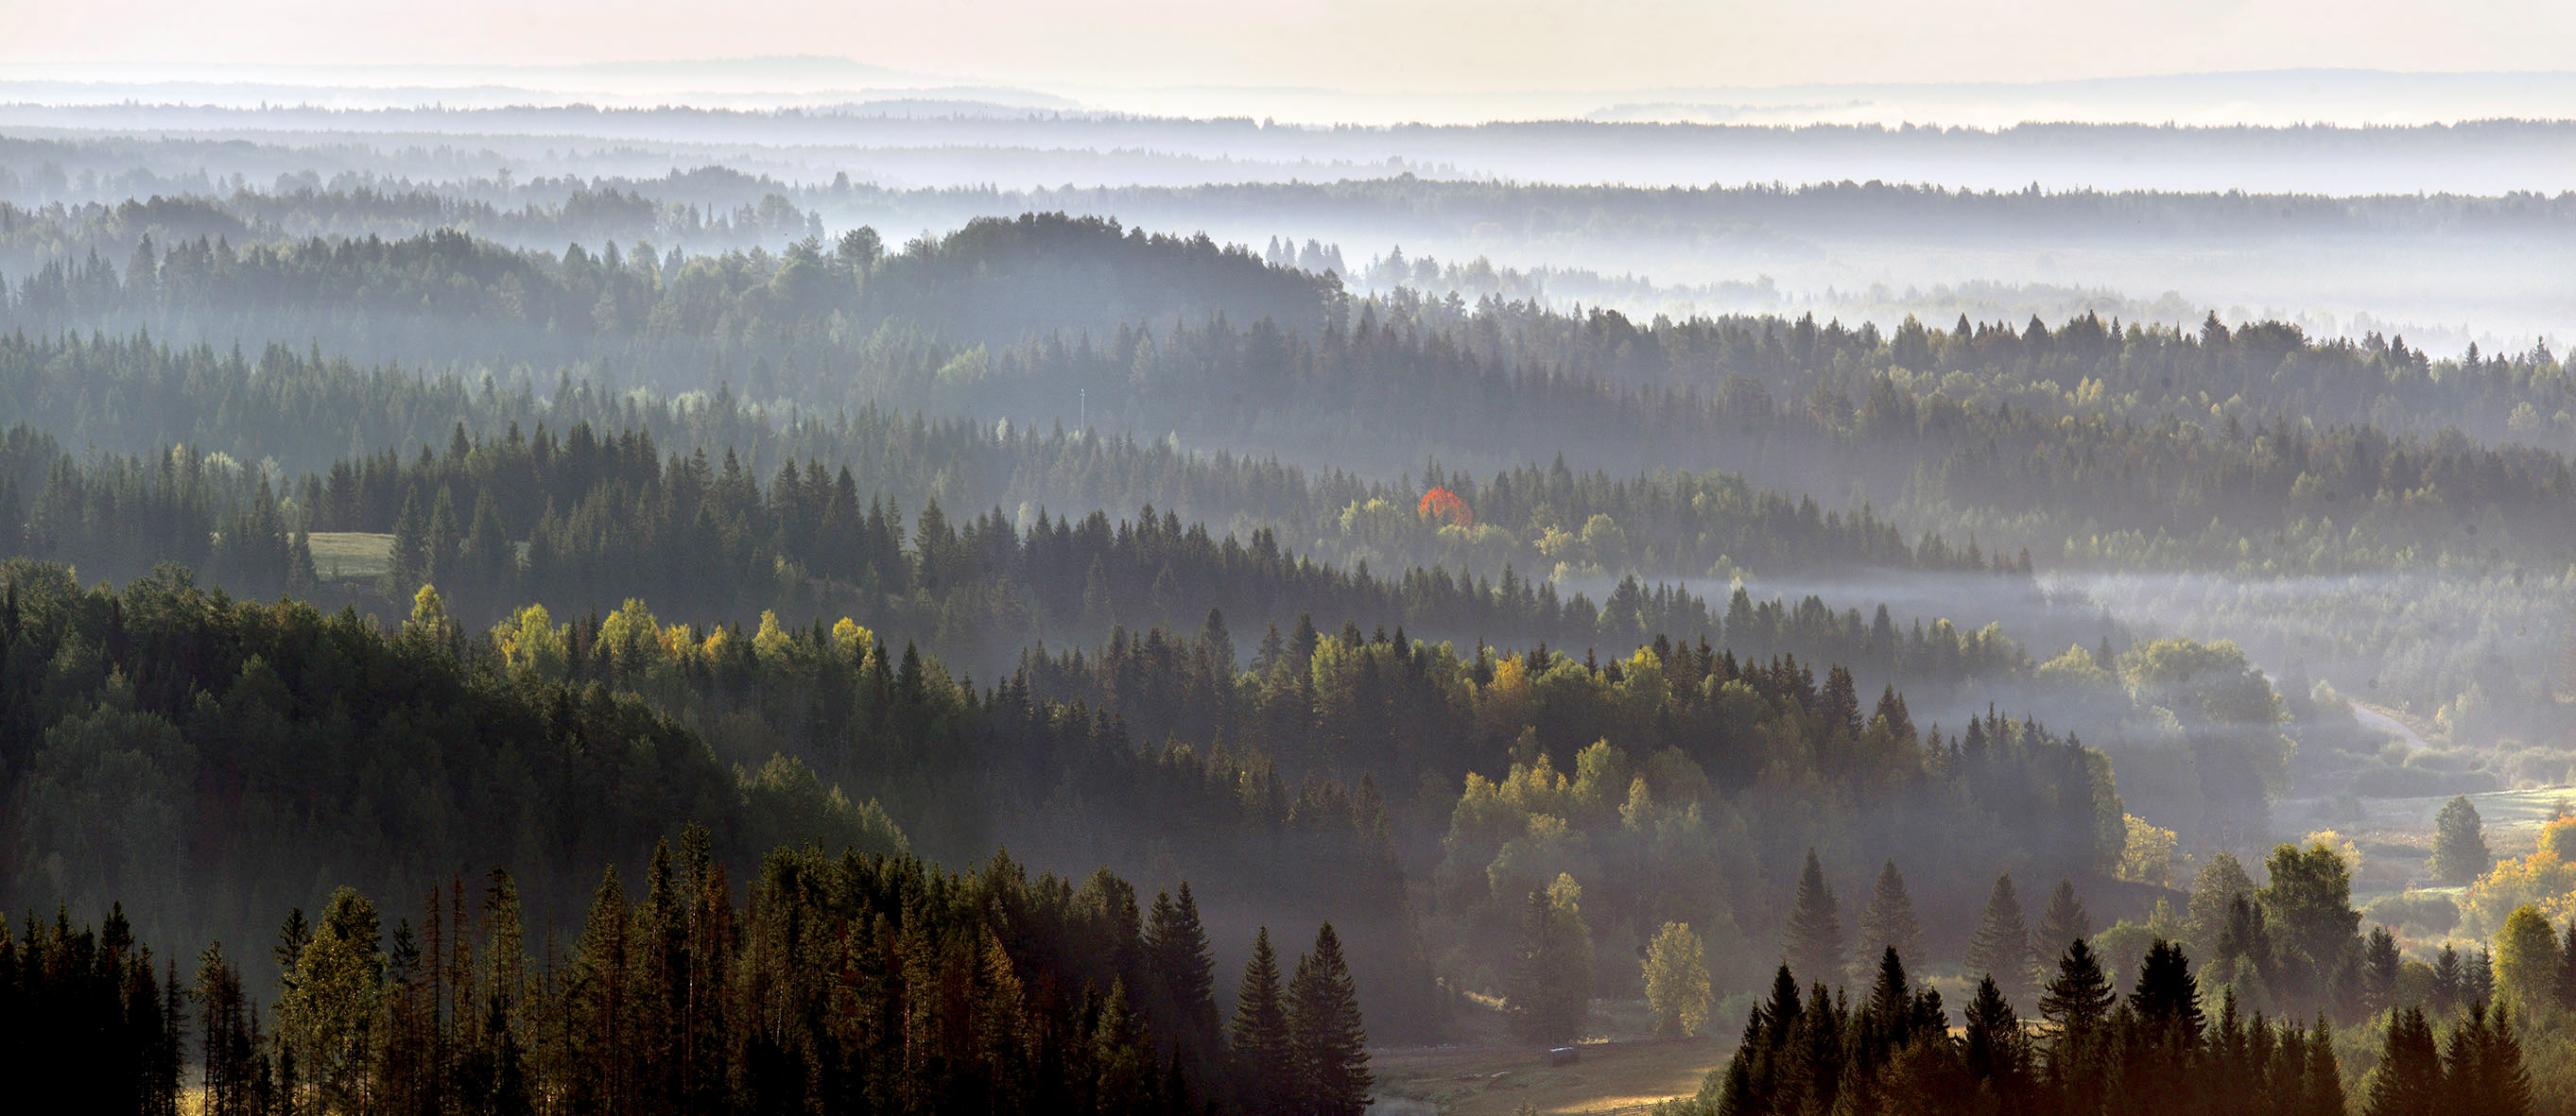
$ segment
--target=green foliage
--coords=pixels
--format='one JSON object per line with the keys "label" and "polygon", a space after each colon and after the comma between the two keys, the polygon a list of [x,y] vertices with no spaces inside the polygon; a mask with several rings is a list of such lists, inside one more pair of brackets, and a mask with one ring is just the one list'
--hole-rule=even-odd
{"label": "green foliage", "polygon": [[1836,898],[1826,882],[1816,853],[1810,848],[1790,903],[1790,914],[1784,929],[1781,949],[1783,962],[1795,971],[1834,976],[1841,975],[1847,962],[1845,936]]}
{"label": "green foliage", "polygon": [[1688,1036],[1700,1034],[1707,1022],[1711,995],[1711,984],[1702,941],[1687,923],[1665,922],[1648,947],[1642,979],[1649,1008],[1659,1034]]}
{"label": "green foliage", "polygon": [[1580,910],[1581,889],[1570,876],[1560,875],[1552,885],[1527,892],[1521,938],[1507,991],[1506,1004],[1514,1033],[1528,1042],[1567,1043],[1581,1036],[1590,1014],[1593,940]]}
{"label": "green foliage", "polygon": [[1368,1070],[1367,1039],[1353,983],[1343,959],[1340,941],[1329,923],[1320,927],[1313,951],[1300,959],[1288,991],[1290,1049],[1296,1076],[1295,1110],[1326,1116],[1357,1116],[1369,1106],[1372,1078]]}
{"label": "green foliage", "polygon": [[2514,909],[2496,936],[2494,947],[2494,979],[2504,1001],[2520,1008],[2527,1015],[2537,1014],[2558,1002],[2558,983],[2567,963],[2556,934],[2547,920],[2534,908],[2527,905]]}
{"label": "green foliage", "polygon": [[84,1110],[172,1112],[192,1031],[204,1037],[201,1094],[210,1113],[433,1111],[450,1102],[474,1112],[531,1113],[544,1101],[583,1111],[666,1113],[867,1107],[1104,1113],[1283,1110],[1357,1114],[1371,1084],[1356,994],[1331,927],[1322,928],[1283,1007],[1275,966],[1268,975],[1264,1041],[1237,1040],[1246,1070],[1304,1091],[1231,1096],[1218,1078],[1192,1078],[1126,999],[1129,963],[1151,951],[1146,937],[1100,902],[1128,886],[1104,872],[1080,889],[996,857],[975,874],[948,874],[908,858],[784,849],[767,856],[742,901],[701,829],[657,848],[639,896],[605,873],[570,952],[526,957],[512,878],[496,872],[479,908],[470,908],[461,879],[433,885],[417,914],[385,931],[374,903],[344,887],[313,926],[291,916],[281,948],[292,955],[274,1002],[275,1032],[263,1039],[250,992],[219,947],[201,953],[193,996],[203,1008],[193,1026],[175,967],[165,984],[119,912],[95,934],[58,919],[52,930],[0,935],[0,1008],[16,1020],[46,1009],[46,1026],[13,1029],[0,1068],[32,1080],[42,1066],[94,1076]]}
{"label": "green foliage", "polygon": [[2435,819],[2435,840],[2431,868],[2436,878],[2444,883],[2465,884],[2492,868],[2495,861],[2485,842],[2480,817],[2474,805],[2463,795],[2454,797],[2441,808]]}
{"label": "green foliage", "polygon": [[2360,949],[2359,912],[2352,906],[2349,874],[2338,852],[2320,843],[2304,851],[2288,844],[2277,847],[2266,863],[2268,882],[2253,894],[2279,957],[2275,990],[2289,1006],[2320,1008],[2335,991],[2333,982],[2340,967]]}
{"label": "green foliage", "polygon": [[2033,967],[2031,948],[2023,910],[2009,873],[1996,878],[1980,921],[1963,960],[1968,971],[1979,976],[1994,979],[2009,998],[2026,999]]}
{"label": "green foliage", "polygon": [[1239,984],[1228,1039],[1235,1096],[1243,1101],[1247,1111],[1266,1112],[1285,1105],[1287,1099],[1298,1095],[1287,1001],[1266,926],[1261,928]]}
{"label": "green foliage", "polygon": [[1891,857],[1882,866],[1861,917],[1859,944],[1864,948],[1893,948],[1902,956],[1922,957],[1922,933],[1904,880]]}

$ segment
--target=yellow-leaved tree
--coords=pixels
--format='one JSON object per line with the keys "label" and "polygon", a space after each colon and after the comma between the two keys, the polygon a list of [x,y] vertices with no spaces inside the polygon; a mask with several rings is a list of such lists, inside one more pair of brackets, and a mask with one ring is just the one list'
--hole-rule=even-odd
{"label": "yellow-leaved tree", "polygon": [[1712,992],[1702,939],[1684,922],[1666,922],[1651,942],[1642,975],[1649,1007],[1660,1035],[1699,1035],[1707,1023]]}
{"label": "yellow-leaved tree", "polygon": [[2492,870],[2469,885],[2461,895],[2462,929],[2467,934],[2483,937],[2503,929],[2512,912],[2527,906],[2535,909],[2540,916],[2554,922],[2564,922],[2576,913],[2576,816],[2556,818],[2544,825],[2537,850],[2525,857],[2499,861]]}
{"label": "yellow-leaved tree", "polygon": [[2549,921],[2535,908],[2526,904],[2513,909],[2496,938],[2494,960],[2496,983],[2504,998],[2514,1006],[2527,1019],[2549,1009],[2555,1002],[2555,992],[2563,957]]}

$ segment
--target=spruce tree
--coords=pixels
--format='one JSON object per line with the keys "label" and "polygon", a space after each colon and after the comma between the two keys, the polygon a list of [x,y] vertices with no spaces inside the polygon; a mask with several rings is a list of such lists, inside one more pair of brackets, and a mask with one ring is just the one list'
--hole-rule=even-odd
{"label": "spruce tree", "polygon": [[2399,1010],[2389,1021],[2380,1062],[2373,1071],[2366,1110],[2367,1116],[2430,1116],[2441,1111],[2444,1072],[2442,1060],[2431,1029],[2420,1007]]}
{"label": "spruce tree", "polygon": [[2493,1098],[2488,1095],[2489,1079],[2485,1065],[2490,1037],[2487,1008],[2483,1005],[2472,1005],[2465,1017],[2453,1028],[2443,1055],[2441,1090],[2444,1101],[2458,1106],[2458,1110],[2485,1113],[2493,1111]]}
{"label": "spruce tree", "polygon": [[2495,1011],[2480,1064],[2482,1075],[2480,1093],[2486,1111],[2496,1116],[2529,1116],[2535,1108],[2534,1087],[2524,1059],[2521,1043],[2514,1030],[2509,1006],[2500,1004]]}
{"label": "spruce tree", "polygon": [[1368,1069],[1365,1032],[1354,986],[1333,927],[1328,923],[1320,927],[1313,952],[1300,960],[1289,990],[1289,1026],[1292,1062],[1297,1072],[1299,1111],[1324,1116],[1357,1116],[1367,1108],[1372,1079]]}
{"label": "spruce tree", "polygon": [[1882,865],[1860,922],[1863,948],[1895,948],[1901,956],[1914,958],[1918,964],[1923,960],[1921,952],[1921,933],[1905,882],[1892,857]]}
{"label": "spruce tree", "polygon": [[1155,1108],[1160,1082],[1155,1071],[1152,1042],[1131,1008],[1124,981],[1113,979],[1109,992],[1098,1012],[1091,1039],[1090,1061],[1095,1080],[1093,1094],[1101,1112],[1150,1112]]}
{"label": "spruce tree", "polygon": [[386,596],[395,600],[407,600],[429,577],[429,550],[426,524],[415,495],[407,492],[395,523],[383,588]]}
{"label": "spruce tree", "polygon": [[1999,877],[1992,889],[1985,912],[1964,959],[1969,974],[1994,977],[2008,998],[2023,999],[2030,972],[2029,938],[2022,908],[2008,873]]}
{"label": "spruce tree", "polygon": [[2342,1116],[2348,1111],[2338,1063],[2333,1048],[2331,1025],[2321,1012],[2308,1034],[2309,1049],[2308,1054],[2307,1116]]}
{"label": "spruce tree", "polygon": [[1846,954],[1836,897],[1825,881],[1817,854],[1810,848],[1793,899],[1782,945],[1782,958],[1802,979],[1831,985],[1842,981]]}
{"label": "spruce tree", "polygon": [[1963,1014],[1963,1052],[1971,1073],[1987,1083],[2009,1111],[2013,1101],[2021,1095],[2030,1064],[2029,1050],[2015,1010],[1992,977],[1983,977]]}
{"label": "spruce tree", "polygon": [[[2366,939],[2363,960],[2363,974],[2366,1010],[2374,1014],[2394,1006],[2394,999],[2403,961],[2394,936],[2385,926],[2375,926]],[[2559,966],[2554,965],[2546,977],[2553,992]],[[2552,948],[2553,961],[2558,959],[2557,951]]]}
{"label": "spruce tree", "polygon": [[1866,1014],[1891,1041],[1899,1045],[1911,1028],[1914,999],[1912,987],[1900,956],[1893,947],[1886,947],[1882,953],[1875,980],[1866,1004]]}
{"label": "spruce tree", "polygon": [[2091,922],[2070,881],[2061,879],[2054,890],[2032,941],[2032,952],[2035,959],[2045,965],[2046,958],[2065,950],[2070,942],[2088,940],[2092,935]]}
{"label": "spruce tree", "polygon": [[2060,958],[2056,975],[2049,981],[2039,1004],[2042,1015],[2057,1025],[2064,1034],[2082,1034],[2098,1028],[2108,1019],[2118,998],[2089,943],[2079,937],[2070,942]]}
{"label": "spruce tree", "polygon": [[457,583],[460,574],[459,561],[465,528],[455,507],[452,495],[446,488],[441,487],[425,528],[423,559],[423,580],[432,584],[442,582]]}
{"label": "spruce tree", "polygon": [[[2432,978],[2426,1005],[2435,1016],[2446,1016],[2467,994],[2467,977],[2464,958],[2454,946],[2446,944],[2436,957],[2432,967]],[[2576,937],[2576,928],[2571,928],[2571,937]]]}
{"label": "spruce tree", "polygon": [[1276,957],[1265,926],[1259,929],[1252,956],[1247,963],[1239,986],[1229,1039],[1237,1094],[1245,1111],[1256,1113],[1285,1112],[1293,1092],[1294,1077],[1288,1019]]}
{"label": "spruce tree", "polygon": [[1150,1019],[1157,1033],[1167,1036],[1192,1080],[1209,1082],[1219,1039],[1217,1013],[1213,998],[1213,958],[1191,889],[1185,881],[1180,886],[1177,902],[1168,894],[1158,894],[1152,908],[1145,935],[1148,977],[1153,988]]}
{"label": "spruce tree", "polygon": [[2178,943],[2160,940],[2153,943],[2142,961],[2129,1004],[2144,1029],[2161,1039],[2186,1050],[2197,1044],[2201,1035],[2204,1017],[2187,955]]}

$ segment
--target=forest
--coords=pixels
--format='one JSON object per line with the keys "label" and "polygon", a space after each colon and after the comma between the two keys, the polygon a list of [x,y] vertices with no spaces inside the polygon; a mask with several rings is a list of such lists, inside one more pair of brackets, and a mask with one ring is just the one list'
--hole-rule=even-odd
{"label": "forest", "polygon": [[89,102],[0,73],[0,1074],[82,1090],[64,1110],[276,1116],[589,1113],[1794,1113],[2576,1113],[2576,372],[2562,350],[2572,194],[2530,166],[2568,143],[2556,119],[2381,125],[1850,122],[1714,123],[1644,100],[1581,118],[1392,125],[1133,113],[998,85],[847,104],[680,92],[660,107],[351,87],[309,103]]}

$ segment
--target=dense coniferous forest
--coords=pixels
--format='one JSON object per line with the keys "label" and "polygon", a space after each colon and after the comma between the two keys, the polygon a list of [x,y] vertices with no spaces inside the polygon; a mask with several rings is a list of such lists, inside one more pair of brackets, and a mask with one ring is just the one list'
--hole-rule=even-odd
{"label": "dense coniferous forest", "polygon": [[[1690,1113],[2576,1113],[2576,610],[2576,389],[2550,314],[2497,292],[2570,230],[2567,194],[2323,193],[1673,178],[1699,158],[1886,154],[1988,176],[2048,144],[2079,178],[2157,150],[2266,166],[2268,143],[2361,177],[2368,153],[2450,153],[2477,182],[2566,141],[2559,121],[2402,128],[1749,128],[1596,122],[1388,128],[967,108],[398,108],[47,106],[0,108],[0,1071],[77,1083],[91,1111],[230,1114],[799,1112],[1410,1113],[1511,1100]],[[1504,176],[1534,149],[1591,155],[1586,174]],[[2333,295],[2260,254],[2362,273]],[[2188,257],[2210,287],[2145,287]],[[1938,254],[1992,273],[1919,281]],[[2337,299],[2403,295],[2377,318]]]}

